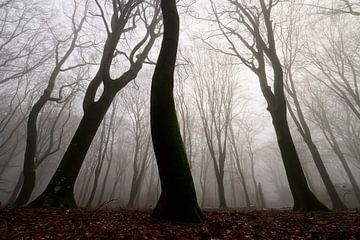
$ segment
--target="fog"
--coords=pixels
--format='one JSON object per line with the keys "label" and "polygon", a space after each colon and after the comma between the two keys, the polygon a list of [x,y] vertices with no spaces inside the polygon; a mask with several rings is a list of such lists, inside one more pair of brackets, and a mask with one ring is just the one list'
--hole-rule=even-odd
{"label": "fog", "polygon": [[[276,65],[271,57],[265,55],[263,64],[260,60],[260,49],[276,52],[281,65],[289,128],[310,190],[327,207],[332,208],[340,202],[348,208],[360,208],[360,99],[358,81],[360,73],[360,5],[357,1],[337,0],[306,0],[269,1],[273,4],[269,23],[273,32],[273,43],[266,19],[261,11],[260,1],[180,0],[178,6],[180,17],[180,38],[175,73],[174,97],[180,129],[194,182],[200,208],[292,208],[294,203],[278,142],[271,111],[271,99],[263,96],[272,91],[276,99]],[[109,71],[112,80],[121,85],[99,126],[77,176],[73,191],[78,207],[101,208],[154,208],[162,191],[151,139],[150,122],[150,96],[151,82],[162,38],[162,24],[157,0],[139,1],[123,26],[114,52],[107,53],[104,47],[115,34],[112,1],[48,0],[1,0],[0,7],[0,206],[22,205],[33,200],[43,192],[57,169],[82,119],[90,97],[96,102],[104,96],[106,86],[100,81],[92,93],[90,84],[99,74],[105,55],[110,56]],[[35,178],[28,196],[19,201],[20,190],[25,186],[23,171]],[[142,65],[133,78],[123,79],[132,72],[140,61]],[[129,1],[121,0],[119,19],[126,10],[125,6]],[[24,164],[24,159],[32,156],[33,161]],[[253,28],[251,19],[259,20]],[[33,153],[25,153],[33,145]],[[257,38],[262,38],[262,47]],[[29,128],[31,120],[35,125]]]}

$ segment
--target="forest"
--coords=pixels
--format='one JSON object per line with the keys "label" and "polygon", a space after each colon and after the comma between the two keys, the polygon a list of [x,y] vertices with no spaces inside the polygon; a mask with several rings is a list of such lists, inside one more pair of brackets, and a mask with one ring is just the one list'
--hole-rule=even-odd
{"label": "forest", "polygon": [[360,239],[360,86],[360,3],[356,0],[28,0],[0,0],[0,239],[268,239]]}

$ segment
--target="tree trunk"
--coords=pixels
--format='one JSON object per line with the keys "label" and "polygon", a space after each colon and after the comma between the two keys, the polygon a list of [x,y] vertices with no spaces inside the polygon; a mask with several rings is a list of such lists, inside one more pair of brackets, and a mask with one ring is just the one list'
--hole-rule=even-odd
{"label": "tree trunk", "polygon": [[340,160],[340,161],[342,164],[352,186],[356,197],[359,203],[360,203],[360,189],[358,184],[355,179],[354,175],[353,175],[351,170],[343,153],[340,148],[336,139],[333,139],[333,144],[331,144],[331,146],[333,149],[333,150]]}
{"label": "tree trunk", "polygon": [[104,91],[100,99],[96,102],[88,106],[67,150],[55,174],[44,192],[35,200],[29,206],[44,207],[67,207],[69,208],[76,207],[73,191],[74,184],[88,150],[100,124],[110,105],[117,92],[113,87],[109,86],[105,87]]}
{"label": "tree trunk", "polygon": [[221,209],[228,209],[225,197],[225,191],[223,181],[224,175],[223,170],[218,170],[220,171],[222,172],[217,173],[219,172],[214,173],[216,174],[216,178],[218,187],[219,207]]}
{"label": "tree trunk", "polygon": [[35,160],[37,140],[37,119],[40,112],[47,102],[50,97],[50,94],[53,88],[53,84],[51,88],[45,90],[44,93],[31,109],[27,123],[27,131],[26,146],[24,158],[23,173],[22,171],[23,179],[23,184],[19,194],[15,201],[15,205],[19,206],[23,205],[27,203],[35,186]]}
{"label": "tree trunk", "polygon": [[101,190],[99,196],[97,206],[99,206],[104,202],[103,198],[104,198],[105,189],[107,184],[107,182],[109,175],[111,163],[109,159],[107,162],[107,166],[103,181],[101,186]]}
{"label": "tree trunk", "polygon": [[289,95],[292,97],[297,113],[297,117],[292,109],[290,104],[288,104],[290,114],[298,128],[299,131],[310,151],[315,164],[323,181],[332,203],[333,209],[338,210],[343,210],[348,209],[341,200],[330,177],[324,164],[320,154],[317,147],[314,142],[311,134],[310,129],[305,119],[298,97],[297,92],[295,87],[292,73],[290,68],[288,71],[288,78],[291,90],[291,92],[289,88],[288,91]]}
{"label": "tree trunk", "polygon": [[20,190],[23,183],[24,178],[22,173],[21,173],[16,184],[11,196],[10,197],[8,201],[9,204],[14,203],[18,195]]}
{"label": "tree trunk", "polygon": [[330,198],[334,210],[346,210],[347,208],[341,200],[332,182],[328,173],[322,160],[319,152],[317,148],[311,139],[305,139],[305,141],[309,149],[314,160],[314,162],[318,170],[323,181]]}
{"label": "tree trunk", "polygon": [[266,202],[263,192],[262,188],[260,183],[258,183],[258,187],[257,187],[258,189],[260,201],[260,207],[262,208],[266,208]]}
{"label": "tree trunk", "polygon": [[307,184],[307,181],[303,172],[291,135],[286,117],[286,107],[285,100],[269,106],[269,112],[271,113],[273,124],[276,134],[279,147],[283,161],[287,176],[287,177],[294,201],[294,210],[319,211],[329,211],[314,195],[310,190]]}
{"label": "tree trunk", "polygon": [[200,222],[205,218],[199,207],[197,202],[195,189],[189,165],[180,132],[176,113],[173,95],[174,71],[178,44],[179,30],[179,18],[176,7],[176,0],[161,0],[161,7],[163,15],[164,29],[164,34],[160,52],[152,81],[151,92],[151,129],[153,145],[158,167],[161,183],[161,187],[162,191],[158,202],[152,214],[152,217],[171,221],[194,222]]}
{"label": "tree trunk", "polygon": [[241,183],[243,187],[245,197],[246,207],[250,208],[251,205],[248,191],[245,180],[244,176],[242,172],[239,172],[241,180]]}

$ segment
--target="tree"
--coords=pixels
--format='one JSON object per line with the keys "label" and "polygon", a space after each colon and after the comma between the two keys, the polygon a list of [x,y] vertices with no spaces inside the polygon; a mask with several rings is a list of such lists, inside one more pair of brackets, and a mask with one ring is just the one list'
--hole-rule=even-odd
{"label": "tree", "polygon": [[195,189],[188,161],[186,155],[185,148],[182,141],[176,114],[173,94],[174,76],[174,71],[177,52],[179,33],[179,18],[176,5],[176,0],[161,0],[161,7],[163,16],[164,34],[160,52],[152,80],[151,91],[151,103],[150,107],[151,125],[152,140],[160,177],[161,185],[161,195],[151,217],[173,221],[192,222],[199,222],[203,220],[204,216],[199,207],[197,201]]}
{"label": "tree", "polygon": [[196,87],[195,85],[196,104],[199,112],[206,141],[213,165],[216,179],[218,185],[219,207],[223,209],[227,208],[224,185],[224,172],[228,149],[228,142],[230,131],[230,125],[232,117],[234,102],[235,84],[233,84],[231,63],[227,62],[225,58],[221,63],[216,61],[219,57],[219,55],[211,55],[206,58],[200,57],[196,60],[195,81]]}
{"label": "tree", "polygon": [[243,160],[242,155],[243,150],[242,146],[239,147],[236,140],[239,134],[235,135],[234,130],[233,123],[232,121],[230,128],[230,139],[229,139],[231,146],[231,152],[233,156],[233,158],[236,164],[236,168],[237,172],[239,175],[241,180],[241,184],[242,184],[245,197],[245,202],[247,207],[250,208],[251,204],[250,201],[249,192],[247,187],[246,182],[242,161]]}
{"label": "tree", "polygon": [[[43,20],[47,18],[43,11],[44,11],[38,3],[31,1],[23,1],[13,0],[11,1],[3,1],[0,5],[0,53],[1,57],[0,62],[0,69],[1,73],[0,80],[0,85],[13,82],[11,80],[18,80],[40,67],[51,55],[51,51],[44,51],[43,45],[46,45],[46,35],[44,34],[43,27],[44,22],[38,17],[42,14]],[[32,10],[37,8],[38,12]]]}
{"label": "tree", "polygon": [[329,0],[322,2],[317,1],[319,2],[316,4],[309,3],[304,5],[306,5],[312,7],[314,7],[318,9],[320,14],[331,15],[349,14],[355,16],[360,16],[360,3],[356,2],[356,0],[336,0],[335,3],[332,3],[332,7],[327,7],[328,4],[329,6]]}
{"label": "tree", "polygon": [[[315,196],[309,188],[291,135],[287,120],[287,111],[284,90],[284,78],[282,66],[276,50],[276,43],[271,14],[273,7],[279,2],[270,0],[266,4],[265,0],[260,0],[258,5],[251,5],[248,1],[228,0],[230,4],[230,10],[218,12],[213,0],[211,3],[212,9],[215,16],[215,20],[222,35],[230,46],[231,52],[224,51],[215,47],[209,43],[210,46],[219,51],[238,59],[258,77],[262,93],[268,105],[267,109],[270,113],[277,138],[278,144],[286,171],[288,181],[294,200],[294,210],[328,210]],[[272,71],[273,85],[273,90],[269,85],[269,78],[267,68],[269,64]],[[248,51],[249,56],[239,52],[238,42]],[[224,23],[224,16],[228,16],[232,20],[231,24]],[[242,34],[236,29],[240,26],[244,27],[246,34]]]}
{"label": "tree", "polygon": [[151,148],[151,139],[150,132],[148,128],[148,122],[146,113],[148,113],[148,105],[145,99],[148,95],[138,90],[137,92],[129,91],[127,95],[124,99],[125,108],[129,115],[131,124],[130,128],[131,136],[133,139],[134,144],[133,151],[133,159],[132,166],[133,174],[131,182],[130,194],[128,202],[126,207],[133,208],[135,204],[135,201],[139,196],[141,188],[141,183],[143,182],[149,160]]}
{"label": "tree", "polygon": [[342,19],[341,21],[320,24],[316,27],[324,29],[321,35],[309,43],[315,47],[308,50],[308,51],[305,55],[308,61],[314,69],[307,68],[306,72],[329,89],[332,93],[337,96],[345,103],[346,103],[356,116],[360,120],[360,88],[358,84],[358,77],[360,73],[359,68],[359,53],[353,50],[359,47],[358,35],[353,32],[354,26],[359,27],[355,21],[355,23],[347,19]]}
{"label": "tree", "polygon": [[[16,205],[22,205],[26,204],[30,197],[35,184],[35,160],[37,148],[37,140],[38,136],[37,127],[37,120],[40,113],[48,101],[54,101],[59,102],[64,100],[62,99],[50,97],[55,87],[56,80],[61,72],[64,65],[76,47],[76,42],[77,44],[79,34],[82,28],[86,18],[88,4],[86,1],[83,15],[78,24],[76,24],[76,15],[78,10],[78,3],[74,0],[74,9],[71,20],[72,22],[72,37],[70,45],[62,57],[60,57],[60,49],[62,44],[68,41],[58,40],[55,49],[55,65],[48,80],[47,85],[43,93],[30,110],[29,116],[27,122],[27,126],[26,147],[24,156],[23,179],[23,184],[18,197],[15,202]],[[62,86],[60,89],[61,92],[64,88],[70,86]],[[70,67],[71,70],[74,67]],[[68,35],[66,38],[69,39]]]}
{"label": "tree", "polygon": [[[88,150],[100,124],[117,93],[131,81],[136,78],[144,63],[156,39],[160,35],[157,31],[157,26],[160,20],[159,15],[160,10],[156,1],[147,2],[134,0],[126,1],[112,1],[111,5],[113,13],[109,24],[106,18],[104,10],[97,0],[94,0],[101,14],[94,14],[102,18],[106,31],[107,37],[104,45],[99,67],[95,76],[91,81],[86,91],[83,103],[84,114],[76,131],[65,153],[55,174],[45,190],[36,200],[31,203],[32,206],[76,207],[73,191],[74,184]],[[125,39],[130,36],[141,25],[147,29],[141,40],[133,39],[136,43],[128,52],[116,50],[118,43],[121,38]],[[120,77],[113,79],[110,75],[111,66],[114,58],[118,56],[125,56],[129,63],[129,67]],[[104,90],[97,99],[97,95],[101,84]]]}
{"label": "tree", "polygon": [[318,91],[312,89],[312,95],[314,99],[316,104],[312,103],[307,105],[311,112],[316,122],[324,134],[325,138],[340,161],[349,179],[351,185],[354,191],[356,198],[360,204],[360,189],[358,184],[355,178],[347,161],[346,155],[344,153],[334,131],[333,122],[332,124],[328,116],[330,111],[325,105],[321,95]]}
{"label": "tree", "polygon": [[298,19],[294,15],[294,11],[300,10],[290,6],[288,14],[289,19],[286,21],[288,24],[286,33],[282,34],[281,39],[284,58],[283,64],[285,83],[285,88],[287,95],[287,105],[291,116],[298,130],[309,150],[323,182],[332,202],[333,209],[338,210],[344,210],[346,207],[340,198],[326,168],[317,146],[314,142],[313,137],[303,111],[300,101],[295,83],[297,63],[297,58],[300,53],[300,36],[299,36],[301,29],[294,19]]}

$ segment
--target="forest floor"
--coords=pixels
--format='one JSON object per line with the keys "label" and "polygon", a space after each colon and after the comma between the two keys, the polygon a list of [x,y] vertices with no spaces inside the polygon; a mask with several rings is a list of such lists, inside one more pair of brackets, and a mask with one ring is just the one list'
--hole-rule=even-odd
{"label": "forest floor", "polygon": [[150,211],[143,211],[119,209],[115,210],[55,209],[4,208],[0,210],[0,239],[31,239],[35,240],[42,239],[214,239],[335,239],[360,239],[360,215],[359,211],[323,213],[307,212],[296,212],[284,210],[235,210],[221,211],[211,210],[205,211],[208,220],[200,224],[193,224],[161,221],[150,218]]}

